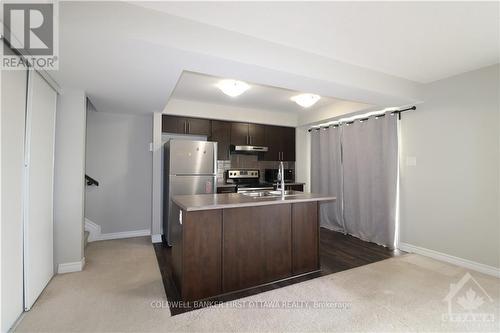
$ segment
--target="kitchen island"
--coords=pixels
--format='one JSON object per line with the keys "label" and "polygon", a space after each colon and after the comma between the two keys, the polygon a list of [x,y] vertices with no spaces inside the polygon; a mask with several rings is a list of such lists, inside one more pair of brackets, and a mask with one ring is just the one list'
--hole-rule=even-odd
{"label": "kitchen island", "polygon": [[336,200],[332,197],[308,193],[297,192],[286,196],[273,195],[256,197],[238,193],[222,194],[206,194],[174,196],[173,203],[175,221],[171,221],[172,225],[172,267],[174,280],[183,301],[199,300],[255,287],[277,281],[315,272],[320,269],[319,256],[319,202]]}

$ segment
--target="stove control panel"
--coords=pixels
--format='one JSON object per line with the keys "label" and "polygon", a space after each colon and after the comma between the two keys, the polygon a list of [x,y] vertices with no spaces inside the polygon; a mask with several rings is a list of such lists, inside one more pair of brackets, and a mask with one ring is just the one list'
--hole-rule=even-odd
{"label": "stove control panel", "polygon": [[259,170],[252,169],[238,170],[231,169],[227,171],[227,178],[229,179],[248,178],[259,178]]}

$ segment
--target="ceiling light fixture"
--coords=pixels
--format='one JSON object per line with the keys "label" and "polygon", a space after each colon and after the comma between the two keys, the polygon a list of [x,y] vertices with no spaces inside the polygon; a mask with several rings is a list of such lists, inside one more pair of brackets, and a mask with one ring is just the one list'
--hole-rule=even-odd
{"label": "ceiling light fixture", "polygon": [[236,97],[242,94],[249,89],[250,89],[250,87],[246,82],[228,79],[225,80],[221,80],[216,86],[218,88],[225,94],[231,97]]}
{"label": "ceiling light fixture", "polygon": [[321,97],[319,95],[306,93],[304,94],[300,94],[292,97],[291,100],[303,107],[306,108],[313,106]]}

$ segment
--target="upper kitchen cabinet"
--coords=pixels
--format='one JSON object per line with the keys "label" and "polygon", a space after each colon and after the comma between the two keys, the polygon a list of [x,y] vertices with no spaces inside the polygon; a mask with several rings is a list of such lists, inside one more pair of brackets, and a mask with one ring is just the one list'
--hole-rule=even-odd
{"label": "upper kitchen cabinet", "polygon": [[230,143],[234,145],[248,145],[249,143],[248,132],[248,124],[246,123],[239,123],[233,122],[231,124],[230,139]]}
{"label": "upper kitchen cabinet", "polygon": [[244,145],[265,146],[265,127],[267,127],[263,125],[244,123],[235,123],[237,122],[231,124],[231,130],[230,143],[234,145]]}
{"label": "upper kitchen cabinet", "polygon": [[264,146],[266,141],[265,138],[265,127],[267,126],[256,124],[249,124],[249,143],[250,145],[259,146]]}
{"label": "upper kitchen cabinet", "polygon": [[282,149],[281,160],[286,161],[296,161],[296,149],[295,151],[296,143],[296,129],[292,127],[281,127],[282,139]]}
{"label": "upper kitchen cabinet", "polygon": [[217,154],[217,160],[230,160],[230,147],[231,127],[231,123],[229,122],[213,120],[212,123],[212,128],[211,132],[210,141],[214,141],[218,143]]}
{"label": "upper kitchen cabinet", "polygon": [[263,155],[260,159],[262,160],[275,161],[295,161],[295,128],[291,127],[271,126],[266,126],[265,133],[265,139],[266,137],[265,145],[269,148],[268,152]]}
{"label": "upper kitchen cabinet", "polygon": [[168,115],[162,115],[162,132],[182,134],[201,135],[210,136],[211,132],[211,121],[207,119],[194,118],[174,116]]}

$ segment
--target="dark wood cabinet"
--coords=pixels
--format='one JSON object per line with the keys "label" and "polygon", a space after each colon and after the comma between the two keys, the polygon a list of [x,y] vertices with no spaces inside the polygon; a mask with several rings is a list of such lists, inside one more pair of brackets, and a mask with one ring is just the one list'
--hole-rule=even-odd
{"label": "dark wood cabinet", "polygon": [[180,121],[181,117],[174,116],[168,115],[163,115],[162,118],[162,132],[171,133],[179,133],[184,134],[185,126],[184,128],[184,123]]}
{"label": "dark wood cabinet", "polygon": [[264,146],[266,142],[265,137],[265,130],[266,126],[257,124],[249,124],[248,127],[249,139],[249,143],[250,145],[259,146]]}
{"label": "dark wood cabinet", "polygon": [[268,152],[263,155],[260,159],[262,160],[275,161],[295,161],[295,128],[290,127],[272,126],[266,126],[265,131],[265,136],[266,140],[265,145],[269,148]]}
{"label": "dark wood cabinet", "polygon": [[167,115],[162,115],[162,132],[170,133],[183,134],[202,135],[209,136],[211,133],[211,121],[207,119],[184,117],[175,116]]}
{"label": "dark wood cabinet", "polygon": [[212,128],[211,132],[210,141],[214,141],[218,143],[217,152],[217,160],[230,160],[230,144],[231,126],[230,122],[212,120]]}
{"label": "dark wood cabinet", "polygon": [[319,269],[319,237],[318,214],[318,202],[306,202],[304,203],[296,203],[292,205],[292,234],[293,256],[292,271],[294,275]]}
{"label": "dark wood cabinet", "polygon": [[174,212],[173,216],[179,216],[178,229],[172,236],[172,272],[175,283],[183,301],[198,300],[262,285],[276,281],[319,270],[319,226],[317,202],[298,202],[244,207],[194,211],[181,210],[175,203],[173,206]]}
{"label": "dark wood cabinet", "polygon": [[[179,264],[177,270],[180,270],[178,279],[180,287],[180,291],[182,299],[187,301],[201,299],[222,293],[221,280],[222,217],[222,210],[207,210],[203,211],[187,212],[183,211],[182,238],[180,244],[174,245],[176,251],[172,252],[182,258],[175,258]],[[182,246],[182,244],[187,244],[187,246]]]}
{"label": "dark wood cabinet", "polygon": [[230,142],[234,145],[243,145],[264,146],[266,142],[265,135],[265,130],[266,126],[264,125],[245,123],[231,123],[231,137]]}
{"label": "dark wood cabinet", "polygon": [[186,134],[197,135],[203,135],[208,137],[211,133],[211,121],[207,119],[193,118],[184,118],[185,123],[186,121],[187,130]]}
{"label": "dark wood cabinet", "polygon": [[235,145],[247,145],[249,144],[249,140],[248,123],[239,123],[233,122],[232,124],[231,122],[230,144]]}
{"label": "dark wood cabinet", "polygon": [[223,292],[228,292],[250,287],[291,276],[291,209],[290,204],[226,209],[223,210]]}
{"label": "dark wood cabinet", "polygon": [[281,160],[286,161],[296,161],[295,142],[295,136],[296,132],[295,128],[289,127],[282,127],[280,132],[282,140],[281,143],[281,148],[282,152],[281,156]]}
{"label": "dark wood cabinet", "polygon": [[181,134],[202,135],[206,136],[212,141],[218,142],[218,160],[230,160],[230,145],[242,145],[267,146],[269,150],[265,153],[259,155],[259,160],[276,161],[295,161],[295,128],[291,127],[274,126],[239,122],[232,122],[168,115],[162,115],[162,132]]}

